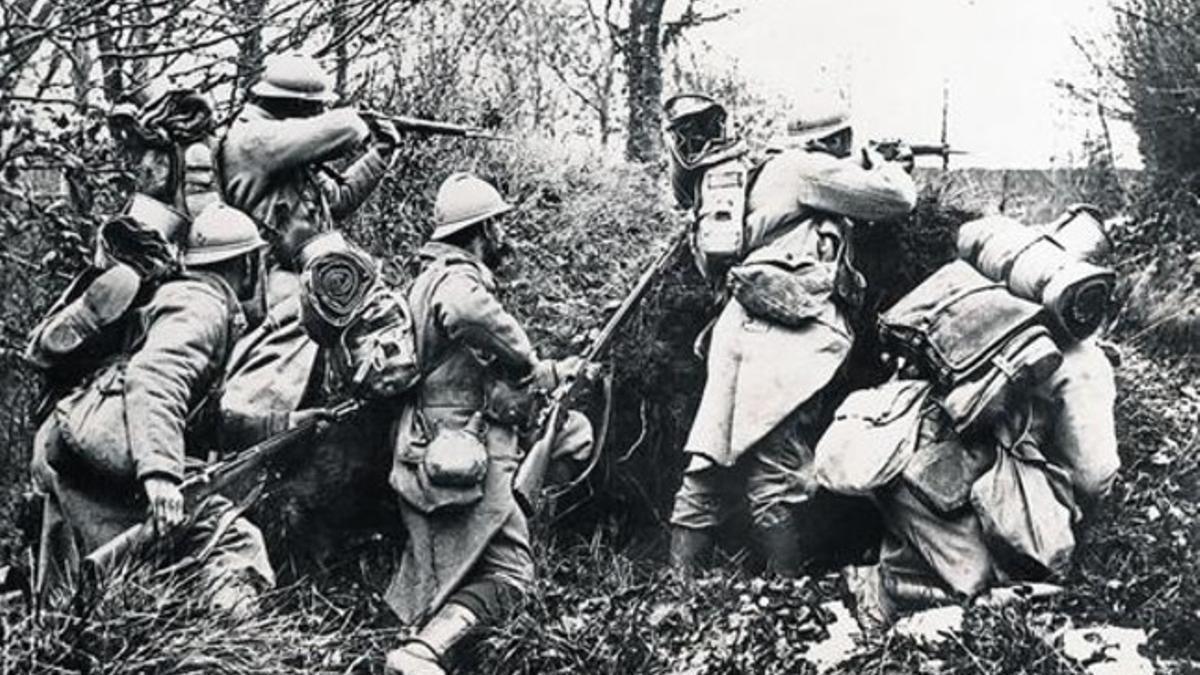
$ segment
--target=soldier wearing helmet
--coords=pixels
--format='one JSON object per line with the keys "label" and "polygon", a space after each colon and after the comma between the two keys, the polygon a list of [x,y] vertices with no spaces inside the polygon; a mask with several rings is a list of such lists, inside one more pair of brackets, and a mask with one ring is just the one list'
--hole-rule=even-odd
{"label": "soldier wearing helmet", "polygon": [[[695,568],[735,501],[748,505],[754,532],[772,572],[797,575],[825,544],[812,538],[807,524],[830,515],[811,513],[815,486],[811,478],[812,446],[821,431],[827,405],[851,348],[863,303],[864,281],[855,264],[851,229],[907,216],[915,204],[916,188],[905,171],[870,152],[854,157],[848,114],[837,106],[815,110],[789,125],[789,135],[763,162],[750,162],[744,145],[728,131],[728,113],[715,99],[688,93],[665,102],[673,182],[679,206],[693,211],[692,248],[699,268],[713,284],[723,306],[708,335],[707,376],[703,396],[684,450],[690,459],[672,513],[671,560],[678,570]],[[788,298],[773,297],[780,288],[790,289]]]}
{"label": "soldier wearing helmet", "polygon": [[[267,297],[270,316],[260,329],[247,335],[234,354],[223,406],[232,419],[262,418],[265,412],[280,418],[296,410],[304,403],[319,347],[305,335],[300,324],[299,275],[305,262],[304,247],[316,234],[332,229],[337,220],[347,217],[365,201],[389,167],[398,138],[394,125],[384,120],[366,121],[351,108],[326,109],[335,100],[331,80],[313,58],[297,55],[272,55],[266,59],[261,77],[250,89],[250,100],[214,149],[213,162],[223,200],[251,215],[270,244],[267,283]],[[368,149],[342,173],[333,172],[323,163],[351,152],[369,140]],[[256,433],[235,427],[229,437],[238,446],[258,441]]]}
{"label": "soldier wearing helmet", "polygon": [[[422,269],[408,293],[423,376],[398,421],[391,483],[400,495],[401,513],[409,535],[398,572],[385,596],[403,622],[420,625],[417,634],[387,656],[388,672],[409,675],[443,674],[449,665],[448,652],[471,634],[480,622],[502,619],[528,588],[534,575],[527,518],[516,503],[511,484],[531,420],[515,412],[526,407],[499,403],[520,398],[520,392],[552,391],[561,379],[580,368],[577,357],[557,362],[539,358],[524,330],[496,299],[494,272],[508,250],[499,220],[513,208],[493,186],[467,173],[456,173],[447,178],[437,193],[432,238],[420,251]],[[551,453],[557,465],[586,459],[591,451],[592,431],[586,417],[571,411]],[[455,469],[466,457],[475,459]]]}
{"label": "soldier wearing helmet", "polygon": [[[112,328],[120,331],[120,351],[59,401],[36,435],[32,473],[46,494],[44,524],[39,555],[39,589],[50,592],[76,571],[81,558],[116,535],[148,518],[163,536],[187,524],[181,538],[184,555],[204,547],[233,507],[229,501],[218,496],[196,506],[196,514],[186,514],[179,486],[184,477],[186,457],[205,457],[214,435],[212,403],[222,381],[227,356],[247,323],[246,309],[261,301],[260,257],[266,245],[249,216],[222,204],[214,204],[201,213],[192,225],[183,260],[187,271],[158,285],[143,303],[134,305]],[[212,608],[240,613],[252,609],[258,593],[275,583],[259,530],[243,518],[238,518],[215,540],[215,548],[200,566]]]}

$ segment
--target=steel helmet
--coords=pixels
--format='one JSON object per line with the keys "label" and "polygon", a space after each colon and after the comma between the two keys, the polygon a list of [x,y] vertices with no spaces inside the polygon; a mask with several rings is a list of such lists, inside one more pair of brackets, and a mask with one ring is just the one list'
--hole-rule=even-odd
{"label": "steel helmet", "polygon": [[691,93],[686,93],[671,97],[663,104],[666,117],[668,130],[674,129],[681,121],[687,118],[703,114],[715,114],[722,123],[727,116],[726,108],[716,100],[703,94]]}
{"label": "steel helmet", "polygon": [[434,206],[434,222],[435,228],[431,236],[433,240],[443,239],[466,228],[512,210],[514,206],[506,201],[492,185],[469,173],[457,172],[449,176],[441,185],[436,196]]}
{"label": "steel helmet", "polygon": [[189,234],[187,248],[183,256],[184,264],[190,266],[203,266],[233,259],[268,246],[260,235],[256,224],[247,214],[231,206],[218,202],[207,206],[193,222]]}
{"label": "steel helmet", "polygon": [[250,89],[250,93],[261,98],[274,98],[299,100],[328,103],[336,100],[331,79],[314,57],[297,54],[268,55],[264,60],[263,72],[259,79]]}
{"label": "steel helmet", "polygon": [[769,141],[769,147],[773,149],[804,148],[811,142],[818,141],[852,128],[850,105],[843,91],[822,88],[811,91],[798,106],[799,112],[786,121],[786,133]]}

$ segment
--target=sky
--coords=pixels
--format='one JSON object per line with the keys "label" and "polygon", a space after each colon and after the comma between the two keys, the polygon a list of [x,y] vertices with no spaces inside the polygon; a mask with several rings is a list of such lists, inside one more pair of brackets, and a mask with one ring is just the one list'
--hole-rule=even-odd
{"label": "sky", "polygon": [[[742,6],[739,14],[723,22],[702,27],[691,37],[713,49],[709,59],[733,63],[756,86],[798,102],[833,100],[820,92],[832,89],[847,90],[857,138],[904,138],[914,142],[935,142],[940,136],[944,84],[949,90],[948,136],[951,144],[970,151],[954,164],[1006,168],[1041,168],[1079,163],[1081,145],[1089,133],[1096,138],[1102,132],[1094,107],[1070,99],[1055,83],[1059,78],[1090,85],[1096,81],[1086,60],[1072,43],[1072,35],[1103,44],[1114,20],[1109,0],[742,0],[713,0],[719,4]],[[1127,125],[1109,120],[1119,166],[1140,167],[1136,136]]]}

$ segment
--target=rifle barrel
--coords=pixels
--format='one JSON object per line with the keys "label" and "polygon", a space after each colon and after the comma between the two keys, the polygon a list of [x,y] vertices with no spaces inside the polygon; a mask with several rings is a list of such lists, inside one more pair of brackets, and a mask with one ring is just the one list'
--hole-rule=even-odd
{"label": "rifle barrel", "polygon": [[585,362],[594,361],[604,351],[615,336],[617,331],[645,293],[651,283],[665,265],[675,254],[679,250],[686,238],[686,230],[680,234],[676,236],[668,248],[649,266],[642,273],[634,287],[624,298],[621,304],[602,329],[600,334],[593,342],[582,356]]}
{"label": "rifle barrel", "polygon": [[[313,418],[298,426],[276,434],[246,449],[229,459],[184,480],[180,486],[187,508],[192,509],[209,496],[218,493],[248,473],[258,469],[300,437],[314,429],[322,420]],[[83,560],[84,573],[90,575],[94,581],[105,575],[122,560],[142,550],[156,538],[153,526],[147,521],[130,527],[96,549]],[[337,424],[361,409],[363,402],[357,399],[349,399],[328,410]]]}
{"label": "rifle barrel", "polygon": [[511,142],[515,139],[504,136],[489,133],[481,128],[403,115],[393,115],[370,110],[359,113],[365,117],[373,117],[387,120],[393,123],[399,131],[429,135],[444,135],[458,137]]}

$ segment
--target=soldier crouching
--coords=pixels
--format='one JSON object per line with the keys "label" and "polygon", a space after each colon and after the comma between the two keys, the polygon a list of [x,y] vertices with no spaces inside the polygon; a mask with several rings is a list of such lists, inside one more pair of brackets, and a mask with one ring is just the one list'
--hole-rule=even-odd
{"label": "soldier crouching", "polygon": [[848,396],[818,446],[814,472],[820,485],[837,493],[871,497],[887,525],[877,568],[855,576],[860,618],[866,624],[887,624],[903,613],[945,602],[982,597],[987,603],[1015,596],[1005,586],[1026,586],[1022,592],[1056,592],[1056,586],[1027,587],[1031,582],[1055,582],[1066,578],[1081,532],[1115,479],[1119,466],[1114,418],[1115,381],[1108,357],[1092,336],[1107,316],[1115,274],[1089,261],[1095,253],[1071,240],[1070,233],[1026,226],[1006,218],[991,217],[964,224],[958,233],[960,260],[942,267],[886,311],[879,322],[884,343],[909,361],[901,377]]}
{"label": "soldier crouching", "polygon": [[79,573],[81,558],[148,517],[158,537],[170,537],[174,554],[197,556],[210,608],[242,615],[255,609],[258,593],[273,586],[275,579],[260,532],[223,497],[211,497],[187,512],[180,488],[188,459],[213,448],[215,414],[210,410],[218,398],[228,352],[246,326],[246,314],[262,316],[261,309],[243,310],[263,303],[261,253],[266,244],[247,215],[218,203],[205,210],[191,226],[182,274],[159,282],[145,302],[133,306],[107,329],[118,333],[119,348],[75,388],[60,399],[37,433],[32,468],[35,480],[46,493],[37,583],[40,594],[55,593]]}

